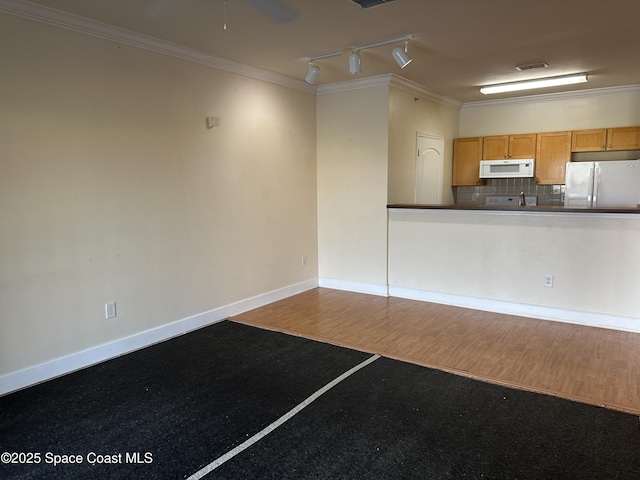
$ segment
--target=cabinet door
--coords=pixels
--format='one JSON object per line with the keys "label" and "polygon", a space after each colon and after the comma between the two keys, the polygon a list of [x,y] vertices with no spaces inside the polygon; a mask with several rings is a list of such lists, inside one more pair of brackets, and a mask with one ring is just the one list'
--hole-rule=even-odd
{"label": "cabinet door", "polygon": [[508,158],[517,159],[524,159],[535,158],[536,150],[536,134],[522,134],[518,135],[513,135],[509,136],[509,149]]}
{"label": "cabinet door", "polygon": [[482,156],[482,151],[483,141],[482,137],[474,137],[470,138],[460,138],[454,139],[453,152],[453,179],[452,186],[475,185],[480,185],[484,183],[482,179],[480,179],[479,174],[480,163]]}
{"label": "cabinet door", "polygon": [[483,142],[482,159],[487,160],[500,160],[508,158],[509,138],[506,134],[502,136],[489,136],[483,138]]}
{"label": "cabinet door", "polygon": [[571,160],[572,131],[564,131],[562,132],[553,132],[541,133],[537,135],[537,142],[535,168],[535,177],[538,184],[565,184],[566,163]]}
{"label": "cabinet door", "polygon": [[607,131],[606,129],[591,129],[589,130],[578,130],[572,132],[572,144],[571,148],[572,152],[584,152],[601,151],[606,149]]}
{"label": "cabinet door", "polygon": [[633,150],[640,149],[640,127],[624,127],[622,128],[616,128],[608,129],[607,134],[607,150]]}

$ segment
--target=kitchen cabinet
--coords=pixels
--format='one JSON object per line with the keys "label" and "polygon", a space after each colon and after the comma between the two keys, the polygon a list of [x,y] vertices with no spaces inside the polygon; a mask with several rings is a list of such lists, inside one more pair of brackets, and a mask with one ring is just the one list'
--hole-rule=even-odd
{"label": "kitchen cabinet", "polygon": [[537,141],[535,167],[535,178],[537,184],[565,184],[565,179],[566,163],[571,160],[572,138],[572,131],[562,131],[560,132],[547,132],[537,134]]}
{"label": "kitchen cabinet", "polygon": [[536,147],[536,133],[532,134],[505,135],[497,136],[492,136],[484,137],[483,142],[483,149],[482,160],[488,160],[515,159],[526,159],[535,157]]}
{"label": "kitchen cabinet", "polygon": [[572,152],[616,151],[640,149],[640,127],[620,127],[618,128],[578,130],[572,132]]}
{"label": "kitchen cabinet", "polygon": [[607,130],[607,150],[631,150],[640,149],[640,126],[636,127],[632,127],[612,128]]}
{"label": "kitchen cabinet", "polygon": [[572,144],[571,148],[572,152],[581,152],[600,151],[606,149],[606,143],[607,129],[601,129],[577,130],[572,132]]}
{"label": "kitchen cabinet", "polygon": [[479,175],[480,162],[482,158],[483,141],[483,137],[472,137],[468,138],[460,138],[454,139],[453,146],[453,177],[452,186],[473,186],[485,184]]}

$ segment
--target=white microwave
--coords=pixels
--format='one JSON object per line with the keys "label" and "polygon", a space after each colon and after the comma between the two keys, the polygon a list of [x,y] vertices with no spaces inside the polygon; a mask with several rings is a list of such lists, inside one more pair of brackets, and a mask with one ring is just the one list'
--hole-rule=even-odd
{"label": "white microwave", "polygon": [[534,177],[534,159],[510,159],[506,160],[484,160],[480,162],[480,178],[507,178],[530,177]]}

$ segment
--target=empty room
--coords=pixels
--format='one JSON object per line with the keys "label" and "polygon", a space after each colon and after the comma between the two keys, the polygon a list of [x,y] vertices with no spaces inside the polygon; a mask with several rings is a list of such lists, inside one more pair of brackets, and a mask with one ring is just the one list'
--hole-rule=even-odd
{"label": "empty room", "polygon": [[506,0],[110,0],[0,0],[0,478],[327,478],[532,479],[637,478],[640,474],[640,300],[640,64],[637,60],[638,1],[539,1],[526,8]]}

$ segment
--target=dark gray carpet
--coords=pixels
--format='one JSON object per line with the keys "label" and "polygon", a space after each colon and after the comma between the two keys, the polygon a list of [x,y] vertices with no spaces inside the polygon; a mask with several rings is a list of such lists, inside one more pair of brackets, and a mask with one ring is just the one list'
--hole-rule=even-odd
{"label": "dark gray carpet", "polygon": [[[255,433],[346,370],[368,358],[367,354],[225,321],[171,340],[10,395],[0,398],[0,452],[40,452],[43,458],[40,464],[20,465],[0,464],[0,478],[22,479],[41,478],[87,479],[184,478]],[[62,465],[55,468],[43,460],[46,452],[83,455],[85,461],[79,465]],[[123,453],[122,464],[89,465],[85,458],[91,452],[109,455]],[[152,453],[152,464],[125,463],[127,452]]]}
{"label": "dark gray carpet", "polygon": [[354,479],[548,479],[577,480],[640,479],[640,433],[638,417],[538,394],[503,387],[388,359],[380,358],[330,391],[268,437],[217,469],[209,478],[224,479],[252,478],[291,479],[307,478]]}
{"label": "dark gray carpet", "polygon": [[[227,321],[43,384],[0,398],[0,451],[41,453],[41,463],[28,465],[0,464],[0,478],[186,478],[279,418],[318,389],[371,355],[308,340],[233,323]],[[552,397],[497,386],[397,361],[381,358],[349,377],[262,440],[213,471],[205,478],[340,479],[640,479],[640,427],[638,417]],[[54,466],[45,461],[45,453],[82,456],[83,464]],[[110,456],[117,463],[90,465],[87,461],[89,452]]]}

